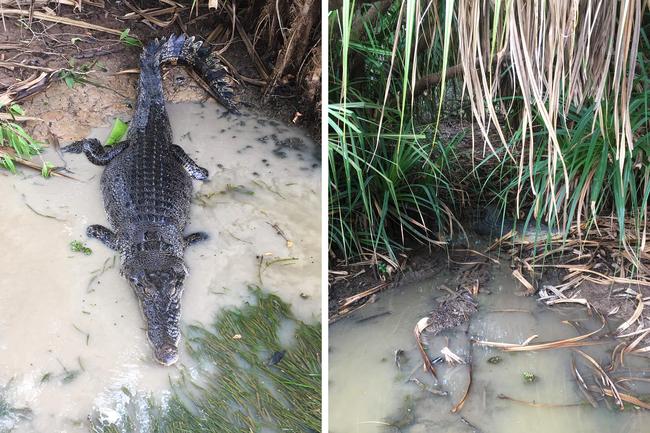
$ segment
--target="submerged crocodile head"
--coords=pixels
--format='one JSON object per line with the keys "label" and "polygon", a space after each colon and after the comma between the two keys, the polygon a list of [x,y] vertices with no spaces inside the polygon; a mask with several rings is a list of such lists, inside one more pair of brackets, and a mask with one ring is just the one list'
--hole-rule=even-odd
{"label": "submerged crocodile head", "polygon": [[128,263],[123,266],[123,273],[129,282],[139,300],[140,305],[147,327],[147,335],[153,350],[155,359],[163,365],[172,365],[178,360],[178,346],[180,339],[180,302],[183,290],[183,283],[187,273],[185,266],[180,258],[169,257],[162,261],[158,260],[154,261],[136,257]]}

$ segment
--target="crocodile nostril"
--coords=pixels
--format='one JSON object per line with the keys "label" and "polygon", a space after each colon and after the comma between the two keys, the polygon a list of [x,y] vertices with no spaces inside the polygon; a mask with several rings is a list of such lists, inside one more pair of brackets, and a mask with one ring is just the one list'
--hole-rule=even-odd
{"label": "crocodile nostril", "polygon": [[154,350],[154,354],[157,361],[166,366],[174,364],[178,359],[178,351],[177,347],[169,343],[165,343],[159,347]]}

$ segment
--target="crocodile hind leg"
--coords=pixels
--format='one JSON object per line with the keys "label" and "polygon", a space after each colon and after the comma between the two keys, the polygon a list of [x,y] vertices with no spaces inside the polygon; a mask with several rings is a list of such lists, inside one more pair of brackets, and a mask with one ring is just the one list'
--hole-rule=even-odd
{"label": "crocodile hind leg", "polygon": [[87,228],[87,235],[92,238],[99,240],[111,249],[117,251],[119,248],[119,244],[117,236],[114,232],[104,226],[100,225],[92,225]]}
{"label": "crocodile hind leg", "polygon": [[198,180],[206,180],[208,177],[208,173],[207,169],[199,166],[195,161],[190,158],[180,146],[176,145],[172,145],[172,151],[174,155],[178,158],[189,175]]}
{"label": "crocodile hind leg", "polygon": [[197,232],[187,235],[184,239],[186,248],[187,247],[193,245],[197,243],[208,239],[208,234],[204,232]]}
{"label": "crocodile hind leg", "polygon": [[62,148],[61,151],[69,153],[84,153],[92,164],[103,166],[108,164],[112,159],[123,151],[129,144],[128,140],[118,143],[111,147],[106,147],[102,146],[99,140],[93,138],[91,139],[86,139],[74,142],[71,144]]}

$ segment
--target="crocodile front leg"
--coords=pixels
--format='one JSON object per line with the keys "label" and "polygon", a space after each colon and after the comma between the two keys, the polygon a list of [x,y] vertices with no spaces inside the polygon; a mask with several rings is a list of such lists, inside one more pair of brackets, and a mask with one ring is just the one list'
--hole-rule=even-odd
{"label": "crocodile front leg", "polygon": [[183,166],[190,176],[197,180],[206,180],[208,177],[208,173],[207,169],[199,166],[195,161],[190,158],[180,146],[176,145],[171,145],[172,152],[180,161]]}
{"label": "crocodile front leg", "polygon": [[92,225],[87,228],[87,235],[92,238],[99,240],[111,249],[116,251],[119,250],[119,243],[117,235],[112,231],[104,226],[100,225]]}
{"label": "crocodile front leg", "polygon": [[204,232],[198,232],[187,235],[184,239],[186,248],[187,247],[193,245],[196,243],[203,241],[208,239],[208,234]]}
{"label": "crocodile front leg", "polygon": [[91,163],[102,166],[107,164],[116,156],[129,146],[129,142],[125,141],[118,143],[111,147],[106,147],[102,146],[99,140],[93,138],[91,139],[86,139],[74,142],[71,144],[62,148],[61,151],[69,153],[81,153],[83,152]]}

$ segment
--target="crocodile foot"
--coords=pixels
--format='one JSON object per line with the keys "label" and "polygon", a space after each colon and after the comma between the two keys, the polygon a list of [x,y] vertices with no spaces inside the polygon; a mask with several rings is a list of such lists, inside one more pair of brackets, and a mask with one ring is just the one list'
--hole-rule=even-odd
{"label": "crocodile foot", "polygon": [[185,243],[186,247],[193,245],[197,243],[208,239],[209,237],[207,233],[203,232],[197,232],[189,235],[184,238]]}
{"label": "crocodile foot", "polygon": [[111,147],[104,147],[95,137],[74,142],[71,144],[62,148],[61,151],[68,153],[81,153],[83,152],[91,163],[102,166],[107,164],[115,157],[128,147],[129,143],[125,141],[118,143]]}
{"label": "crocodile foot", "polygon": [[117,236],[115,233],[106,227],[101,225],[92,225],[87,228],[87,233],[88,237],[94,238],[100,241],[113,250],[119,250],[119,244]]}
{"label": "crocodile foot", "polygon": [[73,153],[78,154],[83,152],[83,145],[86,140],[79,140],[81,141],[76,141],[68,145],[61,148],[61,151],[65,153]]}
{"label": "crocodile foot", "polygon": [[190,158],[180,146],[176,145],[172,145],[172,150],[173,154],[177,157],[187,172],[190,176],[197,180],[207,180],[209,175],[208,170],[204,168],[199,166],[195,161]]}

